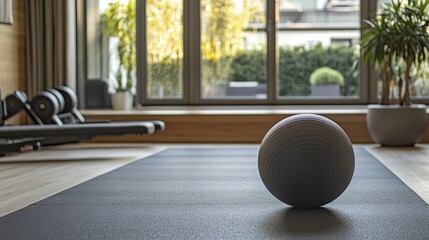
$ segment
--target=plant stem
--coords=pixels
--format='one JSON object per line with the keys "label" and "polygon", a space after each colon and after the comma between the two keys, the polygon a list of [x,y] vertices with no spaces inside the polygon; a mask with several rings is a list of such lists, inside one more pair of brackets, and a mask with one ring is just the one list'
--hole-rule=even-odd
{"label": "plant stem", "polygon": [[398,91],[399,91],[398,95],[399,101],[399,105],[403,105],[404,104],[403,99],[403,92],[402,94],[403,86],[403,80],[401,75],[399,75],[398,86]]}
{"label": "plant stem", "polygon": [[388,59],[385,60],[384,64],[384,68],[385,70],[382,78],[382,94],[380,104],[384,105],[388,105],[389,103],[389,93],[390,87],[389,89],[390,83],[389,85],[390,81],[391,77],[390,78],[391,72],[391,58],[389,55]]}
{"label": "plant stem", "polygon": [[403,100],[403,104],[407,105],[411,105],[410,92],[411,91],[410,86],[411,78],[410,74],[412,65],[413,63],[413,59],[412,57],[408,57],[406,62],[405,81],[405,90]]}

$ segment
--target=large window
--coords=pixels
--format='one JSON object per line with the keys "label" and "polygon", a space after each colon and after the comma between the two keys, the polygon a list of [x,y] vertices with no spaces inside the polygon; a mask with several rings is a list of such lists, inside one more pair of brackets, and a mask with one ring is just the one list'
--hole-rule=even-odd
{"label": "large window", "polygon": [[264,0],[201,0],[201,56],[202,60],[201,67],[201,97],[204,99],[210,98],[214,99],[219,98],[252,98],[267,99],[266,84],[266,61],[267,57],[266,50],[267,45],[266,22],[266,4]]}
{"label": "large window", "polygon": [[184,55],[183,46],[183,0],[146,0],[146,34],[147,54],[146,58],[147,66],[147,87],[146,95],[148,99],[183,99],[183,59]]}
{"label": "large window", "polygon": [[88,0],[86,6],[86,33],[87,49],[86,53],[87,67],[87,80],[90,81],[96,79],[104,79],[109,82],[111,90],[116,89],[132,89],[135,93],[135,88],[137,80],[136,71],[137,73],[136,64],[136,17],[135,0],[108,1]]}
{"label": "large window", "polygon": [[360,94],[359,42],[360,38],[360,0],[348,1],[300,1],[280,0],[278,9],[279,21],[277,25],[278,52],[279,60],[278,93],[280,97],[306,97],[310,99],[317,98],[357,98]]}
{"label": "large window", "polygon": [[[350,104],[367,103],[376,99],[373,83],[368,80],[371,76],[368,66],[361,61],[359,45],[362,19],[373,16],[378,4],[369,0],[145,0],[86,0],[86,42],[87,80],[102,78],[107,79],[113,87],[131,85],[142,103],[146,105],[169,104]],[[418,97],[429,96],[428,71],[421,70],[413,83],[414,95]]]}

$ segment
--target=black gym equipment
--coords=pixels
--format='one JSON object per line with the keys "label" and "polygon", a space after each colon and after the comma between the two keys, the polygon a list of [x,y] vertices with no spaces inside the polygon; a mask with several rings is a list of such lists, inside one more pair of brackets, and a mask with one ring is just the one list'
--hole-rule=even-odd
{"label": "black gym equipment", "polygon": [[[87,121],[78,110],[77,107],[78,103],[77,96],[74,91],[70,88],[65,86],[61,86],[40,93],[33,98],[31,102],[31,107],[33,108],[35,115],[41,120],[36,122],[43,122],[43,124],[54,124],[59,125],[76,123],[81,124],[108,123],[108,120],[101,121]],[[161,121],[149,121],[155,125],[155,131],[161,131],[165,129],[165,124]]]}
{"label": "black gym equipment", "polygon": [[[119,122],[100,121],[96,122],[86,121],[77,108],[77,97],[74,91],[68,87],[63,86],[41,92],[29,101],[27,95],[21,91],[16,91],[2,100],[0,94],[0,156],[14,152],[20,152],[26,150],[37,150],[44,146],[57,145],[67,143],[74,143],[97,136],[136,134],[142,135],[147,134],[151,134],[165,129],[165,124],[161,121]],[[13,126],[5,126],[5,121],[19,112],[24,109],[35,125]]]}
{"label": "black gym equipment", "polygon": [[35,113],[44,124],[52,124],[61,125],[67,123],[84,123],[85,120],[81,113],[77,109],[77,96],[71,88],[63,86],[61,86],[54,89],[51,89],[41,92],[32,99],[30,104]]}
{"label": "black gym equipment", "polygon": [[91,137],[96,136],[110,135],[125,134],[153,134],[155,131],[155,125],[151,122],[112,122],[110,123],[78,124],[69,124],[61,126],[55,125],[33,126],[35,125],[11,126],[5,126],[0,128],[0,138],[16,139],[40,137],[72,136],[87,136]]}
{"label": "black gym equipment", "polygon": [[13,93],[9,95],[4,99],[6,100],[1,100],[1,93],[0,96],[0,126],[3,126],[5,121],[6,120],[19,112],[23,109],[25,110],[27,114],[35,124],[42,125],[43,123],[37,116],[35,112],[33,110],[28,102],[28,98],[26,94],[22,91],[17,90]]}

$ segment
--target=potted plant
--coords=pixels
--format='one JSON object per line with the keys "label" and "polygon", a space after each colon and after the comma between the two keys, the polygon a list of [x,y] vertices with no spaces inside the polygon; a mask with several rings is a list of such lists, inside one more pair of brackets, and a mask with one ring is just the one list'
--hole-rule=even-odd
{"label": "potted plant", "polygon": [[370,134],[375,142],[379,143],[383,146],[412,146],[419,141],[425,130],[427,118],[426,105],[412,104],[411,99],[412,70],[418,69],[421,63],[427,60],[427,53],[429,49],[429,36],[428,32],[429,22],[429,0],[415,0],[411,1],[393,0],[389,3],[385,4],[375,19],[364,20],[367,26],[361,40],[361,47],[363,51],[365,61],[369,63],[378,70],[378,76],[382,83],[380,104],[368,105],[367,123]]}
{"label": "potted plant", "polygon": [[340,96],[340,88],[344,83],[344,79],[343,75],[339,72],[331,68],[327,67],[322,67],[317,69],[310,75],[311,93],[312,96]]}
{"label": "potted plant", "polygon": [[123,3],[120,1],[114,1],[110,2],[108,8],[102,13],[100,21],[101,32],[109,37],[117,38],[116,52],[117,56],[118,66],[113,77],[112,81],[115,92],[112,96],[112,105],[114,110],[127,110],[132,108],[133,100],[133,92],[135,91],[136,73],[136,48],[135,44],[136,38],[135,27],[136,23],[135,6],[135,0],[131,0],[127,3]]}
{"label": "potted plant", "polygon": [[112,94],[112,106],[114,110],[130,110],[132,107],[134,98],[133,93],[134,85],[134,81],[131,80],[134,78],[128,78],[124,79],[122,66],[119,66],[119,68],[116,75],[116,80],[114,88],[115,88],[115,93]]}

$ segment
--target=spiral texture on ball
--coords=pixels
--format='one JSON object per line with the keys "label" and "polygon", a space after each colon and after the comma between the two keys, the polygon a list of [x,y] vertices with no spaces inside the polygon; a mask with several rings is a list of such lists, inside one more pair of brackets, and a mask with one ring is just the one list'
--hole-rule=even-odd
{"label": "spiral texture on ball", "polygon": [[284,119],[271,128],[265,136],[259,149],[258,162],[259,173],[264,184],[273,195],[284,203],[300,208],[315,208],[326,204],[334,200],[342,194],[349,184],[353,176],[355,163],[353,148],[349,138],[339,125],[325,117],[313,114],[299,114]]}

